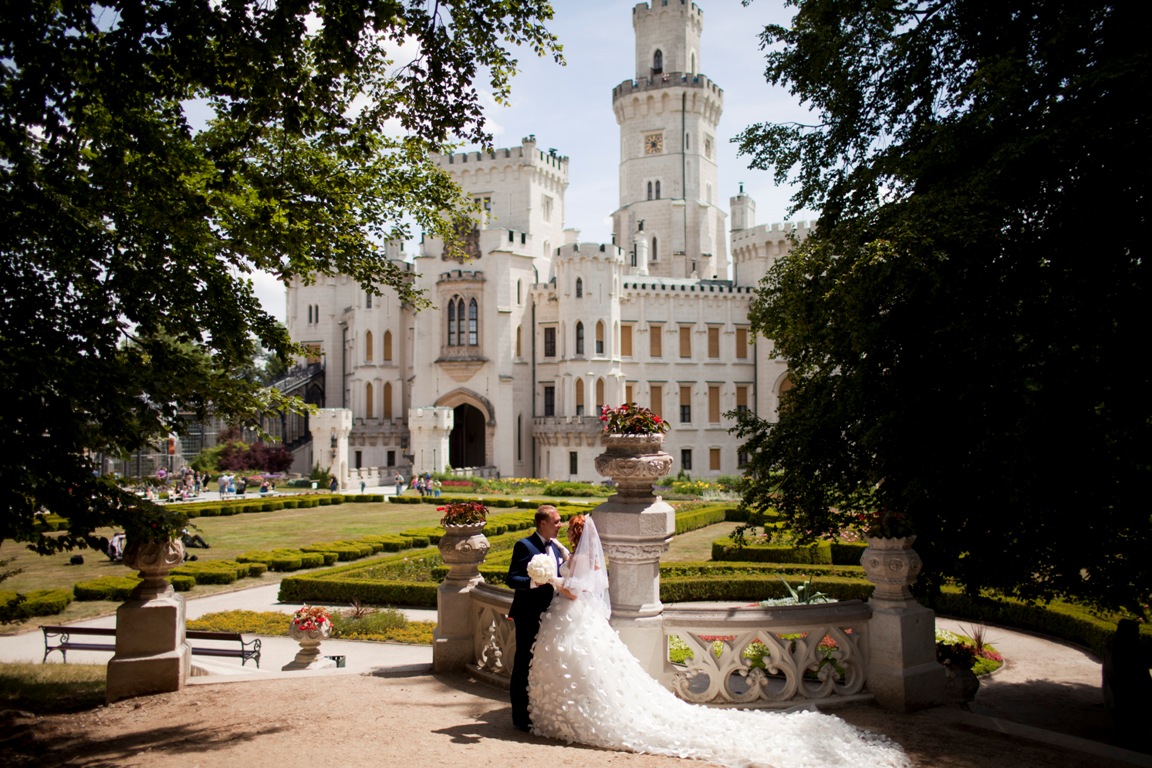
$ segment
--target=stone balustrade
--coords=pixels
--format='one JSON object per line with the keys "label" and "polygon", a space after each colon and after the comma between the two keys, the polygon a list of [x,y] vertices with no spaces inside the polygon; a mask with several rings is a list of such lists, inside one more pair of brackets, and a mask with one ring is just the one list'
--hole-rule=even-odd
{"label": "stone balustrade", "polygon": [[[859,600],[831,603],[768,608],[719,606],[714,604],[665,606],[662,616],[666,651],[675,637],[690,649],[692,657],[679,666],[667,660],[661,681],[683,699],[697,703],[755,706],[792,706],[799,702],[829,703],[857,698],[861,693],[867,680],[870,607]],[[753,665],[753,657],[763,659],[763,669]]]}

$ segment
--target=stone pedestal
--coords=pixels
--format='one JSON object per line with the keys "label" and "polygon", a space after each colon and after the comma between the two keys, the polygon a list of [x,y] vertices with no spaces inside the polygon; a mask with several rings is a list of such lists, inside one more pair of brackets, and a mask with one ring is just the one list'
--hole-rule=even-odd
{"label": "stone pedestal", "polygon": [[912,598],[909,588],[923,566],[912,547],[915,536],[896,539],[871,538],[861,559],[867,578],[878,586],[869,601],[873,614],[869,627],[869,657],[868,688],[882,707],[896,711],[909,712],[943,704],[945,693],[945,670],[935,659],[935,612],[920,605]]}
{"label": "stone pedestal", "polygon": [[674,529],[674,513],[672,507],[651,492],[653,482],[669,472],[673,458],[662,450],[663,435],[605,435],[606,452],[596,458],[597,473],[615,480],[618,492],[596,508],[592,514],[601,538],[609,565],[612,612],[611,624],[651,676],[659,677],[664,666],[662,618],[663,607],[659,597],[659,567],[661,555],[666,552]]}
{"label": "stone pedestal", "polygon": [[313,460],[320,468],[326,468],[329,474],[337,479],[340,488],[347,488],[349,480],[348,458],[349,450],[349,435],[353,425],[353,417],[351,409],[335,408],[321,408],[312,413],[309,420],[309,427],[313,440]]}
{"label": "stone pedestal", "polygon": [[175,593],[166,578],[170,569],[183,561],[184,548],[182,542],[129,542],[123,556],[125,564],[138,570],[143,580],[117,611],[116,651],[107,668],[107,700],[111,702],[136,696],[181,690],[191,671],[191,652],[185,637],[185,605],[183,597]]}
{"label": "stone pedestal", "polygon": [[483,563],[490,546],[483,532],[485,522],[468,525],[445,525],[445,535],[438,544],[444,562],[450,567],[449,573],[437,589],[437,624],[433,636],[433,670],[438,673],[462,670],[468,664],[475,662],[475,645],[472,622],[471,589],[484,580],[477,568]]}

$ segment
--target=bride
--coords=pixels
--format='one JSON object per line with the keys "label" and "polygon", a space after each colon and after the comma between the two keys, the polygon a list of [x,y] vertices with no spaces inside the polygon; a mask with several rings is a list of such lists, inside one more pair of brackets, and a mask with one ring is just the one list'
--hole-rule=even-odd
{"label": "bride", "polygon": [[544,614],[534,648],[529,680],[529,694],[532,731],[538,735],[612,749],[698,759],[730,766],[770,766],[774,768],[817,768],[839,766],[858,768],[904,768],[911,764],[899,747],[883,737],[860,731],[838,718],[812,711],[785,713],[711,708],[684,703],[647,674],[608,623],[610,608],[604,553],[593,520],[577,514],[569,523],[568,534],[574,552],[561,568],[563,578],[548,611]]}

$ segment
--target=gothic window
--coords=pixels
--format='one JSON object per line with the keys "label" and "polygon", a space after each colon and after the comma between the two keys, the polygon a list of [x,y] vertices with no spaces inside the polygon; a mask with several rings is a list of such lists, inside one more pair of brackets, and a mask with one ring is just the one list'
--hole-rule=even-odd
{"label": "gothic window", "polygon": [[647,199],[652,201],[653,197],[653,183],[650,179],[647,183]]}
{"label": "gothic window", "polygon": [[575,339],[576,348],[575,353],[578,355],[584,355],[584,328],[583,323],[578,321],[575,327]]}
{"label": "gothic window", "polygon": [[663,71],[663,55],[661,50],[657,49],[653,56],[652,70],[654,74],[661,74]]}
{"label": "gothic window", "polygon": [[577,278],[575,284],[575,298],[583,298],[583,282],[581,278]]}
{"label": "gothic window", "polygon": [[312,324],[313,322],[312,305],[308,305],[307,308],[308,312],[307,319],[308,324]]}
{"label": "gothic window", "polygon": [[370,330],[365,332],[365,349],[364,358],[366,362],[372,362],[374,359],[373,344],[373,335]]}
{"label": "gothic window", "polygon": [[657,238],[653,235],[651,242],[650,257],[650,261],[654,262],[658,261],[658,242]]}
{"label": "gothic window", "polygon": [[599,414],[605,402],[605,383],[603,378],[598,378],[595,387],[595,409],[594,414]]}
{"label": "gothic window", "polygon": [[658,180],[656,180],[654,190],[655,188],[655,199],[661,199],[661,182]]}
{"label": "gothic window", "polygon": [[583,379],[577,378],[575,384],[575,415],[579,416],[583,416],[585,412],[585,388]]}
{"label": "gothic window", "polygon": [[373,297],[371,293],[366,293],[366,308],[371,309],[373,305]]}
{"label": "gothic window", "polygon": [[393,360],[392,337],[391,331],[386,330],[384,334],[383,347],[383,360],[389,362]]}
{"label": "gothic window", "polygon": [[385,382],[383,389],[383,419],[389,419],[393,418],[392,393],[392,384],[389,382]]}
{"label": "gothic window", "polygon": [[448,308],[448,317],[447,321],[448,329],[448,338],[447,345],[451,347],[456,345],[456,323],[455,319],[456,309],[456,304],[455,299],[449,301]]}
{"label": "gothic window", "polygon": [[522,325],[518,325],[516,330],[515,345],[515,357],[519,358],[522,357]]}
{"label": "gothic window", "polygon": [[465,303],[462,297],[456,300],[456,320],[457,342],[458,346],[464,346],[466,342],[466,330]]}
{"label": "gothic window", "polygon": [[604,335],[604,325],[603,321],[597,321],[595,332],[595,353],[602,356],[605,352]]}
{"label": "gothic window", "polygon": [[367,419],[371,419],[375,418],[374,399],[374,389],[373,384],[370,382],[365,384],[365,416]]}
{"label": "gothic window", "polygon": [[516,286],[517,304],[520,305],[523,303],[522,298],[522,280],[518,278]]}
{"label": "gothic window", "polygon": [[478,304],[475,298],[469,301],[468,316],[468,346],[478,346]]}

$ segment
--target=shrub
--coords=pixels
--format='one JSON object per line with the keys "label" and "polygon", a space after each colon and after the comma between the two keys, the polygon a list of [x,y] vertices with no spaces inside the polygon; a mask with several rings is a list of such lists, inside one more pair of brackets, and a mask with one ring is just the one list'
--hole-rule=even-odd
{"label": "shrub", "polygon": [[169,575],[168,580],[176,592],[183,592],[190,591],[197,583],[194,577],[186,575]]}
{"label": "shrub", "polygon": [[56,615],[62,612],[73,599],[72,589],[35,590],[21,594],[13,592],[0,592],[0,623],[5,623],[21,621],[32,617]]}
{"label": "shrub", "polygon": [[833,564],[831,548],[829,542],[818,542],[810,545],[796,547],[771,545],[767,546],[755,545],[735,546],[729,538],[714,541],[712,547],[712,560],[717,561],[740,561],[782,563]]}
{"label": "shrub", "polygon": [[95,579],[76,583],[73,588],[74,598],[80,601],[103,600],[122,602],[128,599],[131,592],[142,579],[134,576],[105,576]]}

